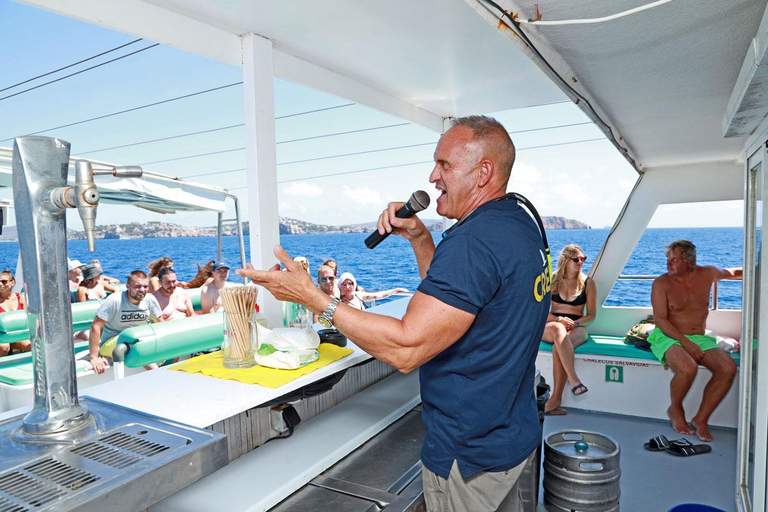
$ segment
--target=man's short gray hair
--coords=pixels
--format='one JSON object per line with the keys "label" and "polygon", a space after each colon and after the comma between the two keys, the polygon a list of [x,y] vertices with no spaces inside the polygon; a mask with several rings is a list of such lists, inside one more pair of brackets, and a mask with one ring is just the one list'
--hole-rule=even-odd
{"label": "man's short gray hair", "polygon": [[490,116],[472,115],[452,120],[452,127],[461,126],[471,129],[475,138],[488,143],[497,150],[500,160],[498,163],[500,169],[508,178],[515,160],[516,152],[513,141],[504,127],[500,122]]}
{"label": "man's short gray hair", "polygon": [[676,249],[680,249],[683,257],[686,262],[691,263],[696,263],[696,246],[691,242],[683,239],[679,239],[669,244],[665,249],[665,254],[668,255]]}

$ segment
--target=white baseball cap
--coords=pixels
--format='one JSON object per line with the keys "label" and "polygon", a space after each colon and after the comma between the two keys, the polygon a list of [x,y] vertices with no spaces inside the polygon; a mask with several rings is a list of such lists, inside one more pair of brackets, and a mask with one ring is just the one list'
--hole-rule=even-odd
{"label": "white baseball cap", "polygon": [[78,260],[74,260],[68,259],[68,270],[71,271],[78,268],[79,268],[85,265],[84,264]]}

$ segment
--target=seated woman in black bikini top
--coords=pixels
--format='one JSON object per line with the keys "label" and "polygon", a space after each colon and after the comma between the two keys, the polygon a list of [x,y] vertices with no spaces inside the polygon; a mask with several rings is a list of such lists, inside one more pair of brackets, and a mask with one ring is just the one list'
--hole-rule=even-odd
{"label": "seated woman in black bikini top", "polygon": [[574,366],[574,349],[586,341],[588,334],[584,326],[594,320],[596,308],[596,287],[593,281],[582,272],[582,266],[586,258],[578,245],[570,244],[562,250],[552,282],[552,303],[543,337],[544,342],[553,343],[553,388],[552,393],[545,407],[545,412],[552,414],[565,414],[565,410],[560,408],[566,380],[570,383],[572,393],[576,396],[586,393],[588,389],[579,379]]}
{"label": "seated woman in black bikini top", "polygon": [[[590,282],[590,277],[586,277],[582,291],[575,299],[568,301],[562,298],[559,293],[553,286],[551,302],[558,304],[562,304],[570,306],[584,306],[587,302],[587,287],[586,283]],[[581,319],[583,314],[559,313],[560,316],[563,316],[572,320],[577,321]],[[552,310],[556,309],[556,307],[553,303]]]}

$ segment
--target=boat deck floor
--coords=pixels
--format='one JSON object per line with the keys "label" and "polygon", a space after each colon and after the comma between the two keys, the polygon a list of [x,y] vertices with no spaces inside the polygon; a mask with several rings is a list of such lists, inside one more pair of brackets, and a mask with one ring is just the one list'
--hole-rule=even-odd
{"label": "boat deck floor", "polygon": [[[685,457],[677,457],[667,453],[646,451],[642,445],[654,436],[665,435],[670,441],[683,437],[695,444],[701,443],[695,435],[685,436],[676,433],[668,422],[664,421],[568,409],[567,416],[546,416],[544,423],[544,439],[553,432],[568,429],[593,431],[608,435],[620,443],[621,489],[620,508],[622,512],[666,511],[678,504],[695,503],[710,505],[729,512],[735,511],[735,494],[737,439],[736,431],[732,429],[712,429],[714,441],[708,443],[712,448],[711,453]],[[538,512],[548,510],[543,507],[543,487],[541,485]]]}
{"label": "boat deck floor", "polygon": [[[620,508],[622,512],[666,512],[678,504],[693,503],[709,505],[730,512],[735,512],[736,431],[732,429],[712,429],[714,439],[711,453],[685,457],[677,457],[668,453],[647,451],[642,446],[653,437],[663,435],[672,440],[684,437],[696,445],[701,442],[695,437],[676,434],[667,421],[569,409],[566,416],[545,416],[544,439],[554,432],[562,430],[584,430],[606,434],[620,444],[621,489]],[[331,510],[335,512],[358,512],[423,510],[423,500],[415,500],[422,488],[419,454],[425,431],[418,406],[382,432],[304,486],[272,510],[276,511],[310,510]],[[552,512],[553,508],[545,508],[542,467],[537,512]]]}

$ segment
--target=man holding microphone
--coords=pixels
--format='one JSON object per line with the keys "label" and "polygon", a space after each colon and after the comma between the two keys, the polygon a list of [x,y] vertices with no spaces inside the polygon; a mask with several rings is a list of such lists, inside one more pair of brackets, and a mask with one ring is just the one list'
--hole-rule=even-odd
{"label": "man holding microphone", "polygon": [[434,153],[435,166],[429,178],[439,192],[437,213],[457,221],[436,248],[431,234],[419,218],[396,216],[405,203],[390,203],[377,222],[378,232],[400,235],[411,243],[422,280],[402,319],[355,310],[316,289],[307,273],[278,245],[274,253],[287,269],[281,273],[279,264],[268,271],[242,270],[236,272],[267,288],[277,299],[304,304],[328,324],[332,324],[366,352],[406,373],[419,368],[426,437],[421,453],[425,497],[428,511],[466,511],[523,510],[516,483],[542,441],[534,390],[534,363],[550,304],[546,250],[541,230],[515,199],[505,194],[515,156],[515,148],[505,128],[494,119],[482,116],[459,118],[441,138]]}

